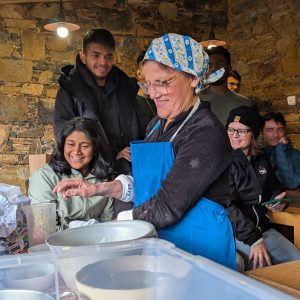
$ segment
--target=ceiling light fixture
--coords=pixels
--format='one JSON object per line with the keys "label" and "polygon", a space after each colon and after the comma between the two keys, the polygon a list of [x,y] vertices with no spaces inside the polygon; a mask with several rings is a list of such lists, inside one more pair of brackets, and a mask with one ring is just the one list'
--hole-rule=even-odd
{"label": "ceiling light fixture", "polygon": [[214,47],[221,46],[225,46],[226,44],[226,42],[221,40],[216,39],[214,31],[214,21],[212,4],[210,2],[210,19],[211,29],[207,40],[201,41],[200,43],[204,49],[205,48],[210,49]]}
{"label": "ceiling light fixture", "polygon": [[48,23],[49,24],[44,25],[44,28],[49,31],[56,31],[58,36],[62,38],[68,37],[69,31],[75,31],[81,28],[80,27],[80,26],[76,24],[66,22],[63,7],[62,0],[60,0],[60,10],[58,16]]}

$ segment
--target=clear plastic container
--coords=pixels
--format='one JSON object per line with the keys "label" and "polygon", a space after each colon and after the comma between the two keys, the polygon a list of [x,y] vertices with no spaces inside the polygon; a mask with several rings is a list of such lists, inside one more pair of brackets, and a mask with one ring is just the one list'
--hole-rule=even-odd
{"label": "clear plastic container", "polygon": [[55,256],[48,252],[48,254],[24,254],[1,256],[0,259],[0,299],[60,299],[59,294],[58,274],[57,261]]}
{"label": "clear plastic container", "polygon": [[[59,272],[68,287],[72,290],[77,290],[75,279],[76,273],[83,267],[88,264],[98,261],[102,257],[102,253],[94,252],[92,248],[85,250],[86,246],[102,245],[118,243],[122,241],[126,241],[149,237],[156,237],[156,231],[154,226],[150,223],[143,221],[135,220],[133,221],[128,221],[108,222],[70,229],[52,234],[46,239],[46,243],[52,252],[57,256],[59,263]],[[84,255],[76,258],[77,252],[84,251]],[[110,253],[103,253],[103,258],[112,257]],[[117,245],[115,249],[119,249]]]}
{"label": "clear plastic container", "polygon": [[288,295],[254,280],[247,276],[229,269],[202,257],[189,254],[177,248],[172,244],[163,240],[151,238],[123,242],[119,242],[78,247],[65,247],[58,255],[58,264],[65,269],[70,268],[74,270],[67,277],[80,295],[89,299],[121,300],[159,300],[164,299],[181,300],[185,299],[194,300],[204,299],[213,300],[217,299],[244,300],[263,299],[276,300],[295,299]]}
{"label": "clear plastic container", "polygon": [[50,235],[56,232],[56,203],[35,203],[30,205],[23,205],[22,208],[25,214],[27,222],[28,235],[29,239],[29,245],[32,246],[39,244],[44,243],[46,238]]}

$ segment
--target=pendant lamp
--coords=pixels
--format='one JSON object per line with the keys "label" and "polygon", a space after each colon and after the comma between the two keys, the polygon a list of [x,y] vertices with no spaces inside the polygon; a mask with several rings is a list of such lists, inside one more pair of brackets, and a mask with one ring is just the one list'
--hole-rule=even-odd
{"label": "pendant lamp", "polygon": [[214,47],[221,46],[225,46],[226,44],[226,42],[221,40],[216,39],[214,31],[214,22],[212,5],[211,3],[210,8],[210,19],[211,29],[207,40],[201,41],[200,43],[204,49],[205,48],[210,49]]}
{"label": "pendant lamp", "polygon": [[48,23],[49,24],[44,25],[44,28],[49,31],[56,31],[58,36],[62,38],[68,37],[69,31],[75,31],[81,28],[80,27],[80,26],[76,24],[66,22],[64,13],[62,0],[60,0],[60,10],[58,16]]}

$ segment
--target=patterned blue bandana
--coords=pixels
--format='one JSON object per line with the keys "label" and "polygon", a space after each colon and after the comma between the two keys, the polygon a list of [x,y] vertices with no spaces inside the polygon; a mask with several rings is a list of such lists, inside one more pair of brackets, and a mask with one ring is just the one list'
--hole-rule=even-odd
{"label": "patterned blue bandana", "polygon": [[173,33],[169,33],[159,38],[153,40],[144,57],[144,60],[150,60],[155,61],[177,70],[191,74],[200,79],[199,83],[194,92],[198,94],[202,87],[203,83],[208,83],[215,82],[223,76],[225,70],[223,68],[214,72],[207,78],[209,57],[200,44],[190,37]]}

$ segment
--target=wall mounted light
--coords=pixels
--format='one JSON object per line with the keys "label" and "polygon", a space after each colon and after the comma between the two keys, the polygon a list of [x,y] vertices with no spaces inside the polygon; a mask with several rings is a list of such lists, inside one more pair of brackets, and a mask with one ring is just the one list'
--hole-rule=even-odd
{"label": "wall mounted light", "polygon": [[207,40],[201,41],[200,43],[204,49],[205,48],[210,49],[214,47],[221,46],[225,46],[226,44],[226,42],[221,40],[216,39],[214,31],[214,20],[212,4],[210,4],[210,21],[211,29]]}
{"label": "wall mounted light", "polygon": [[76,24],[66,22],[63,7],[62,0],[60,0],[60,10],[58,16],[49,22],[48,24],[44,25],[44,28],[49,31],[56,31],[58,36],[62,38],[68,37],[69,31],[75,31],[81,28],[80,27],[80,26]]}

